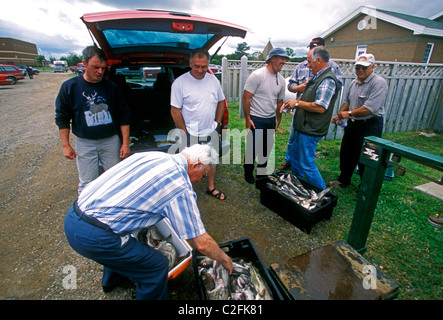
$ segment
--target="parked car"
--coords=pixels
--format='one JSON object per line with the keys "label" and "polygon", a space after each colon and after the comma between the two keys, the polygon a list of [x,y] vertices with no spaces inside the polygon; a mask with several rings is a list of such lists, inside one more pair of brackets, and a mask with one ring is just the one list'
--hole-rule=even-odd
{"label": "parked car", "polygon": [[12,82],[10,83],[12,84],[14,84],[19,80],[25,79],[22,73],[17,67],[12,65],[8,65],[0,64],[0,74],[5,74],[7,79]]}
{"label": "parked car", "polygon": [[55,73],[60,72],[67,72],[68,70],[69,69],[65,66],[60,64],[56,64],[55,66],[54,64],[54,71]]}
{"label": "parked car", "polygon": [[[23,76],[26,76],[27,74],[27,66],[25,65],[16,65],[17,68],[23,72]],[[31,67],[33,71],[34,76],[35,75],[38,75],[40,71],[39,70],[38,68],[32,67]]]}
{"label": "parked car", "polygon": [[74,66],[70,66],[69,69],[74,73],[79,73],[75,71],[78,69],[80,69],[84,70],[84,66],[83,63],[78,63]]}
{"label": "parked car", "polygon": [[5,74],[0,74],[0,85],[6,85],[11,84],[12,80],[10,79],[11,78],[7,79],[7,75]]}
{"label": "parked car", "polygon": [[222,71],[222,69],[220,65],[210,64],[209,67],[215,75],[215,73],[223,72]]}
{"label": "parked car", "polygon": [[[172,82],[178,77],[190,70],[189,63],[191,50],[202,47],[208,50],[222,39],[229,36],[244,38],[248,30],[244,27],[221,21],[185,13],[151,10],[128,10],[86,14],[80,17],[98,44],[104,51],[108,58],[108,78],[114,81],[122,88],[132,112],[133,120],[131,127],[132,152],[145,151],[167,151],[171,145],[175,142],[173,137],[167,135],[175,126],[170,113],[170,95]],[[228,110],[226,106],[222,127],[227,128],[228,122]],[[140,73],[138,78],[134,77],[134,72]],[[213,73],[209,68],[208,72]]]}

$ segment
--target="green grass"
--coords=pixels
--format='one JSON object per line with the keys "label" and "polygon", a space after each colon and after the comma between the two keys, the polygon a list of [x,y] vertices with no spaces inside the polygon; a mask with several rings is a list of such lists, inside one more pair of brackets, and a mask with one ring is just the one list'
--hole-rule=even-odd
{"label": "green grass", "polygon": [[[395,175],[393,180],[384,182],[380,194],[367,242],[367,251],[363,256],[400,287],[398,299],[413,300],[442,300],[443,279],[442,272],[443,259],[442,230],[430,226],[427,220],[429,215],[442,212],[442,202],[412,189],[416,186],[430,181],[407,172],[405,176],[399,176]],[[346,241],[355,207],[360,180],[358,176],[354,175],[352,185],[347,188],[334,191],[338,197],[338,203],[334,210],[332,219],[316,234],[318,242],[331,243],[341,239]],[[417,132],[388,133],[382,138],[416,149],[438,155],[443,157],[443,134],[436,132],[434,136],[428,137]],[[339,173],[339,152],[341,140],[320,141],[317,150],[317,165],[326,182],[336,179]],[[275,154],[275,163],[277,167],[284,159],[292,116],[283,114],[280,128],[276,131]],[[399,164],[440,181],[442,173],[403,158]],[[240,119],[238,114],[238,103],[229,103],[230,121],[229,128],[243,130],[245,126],[244,119]]]}

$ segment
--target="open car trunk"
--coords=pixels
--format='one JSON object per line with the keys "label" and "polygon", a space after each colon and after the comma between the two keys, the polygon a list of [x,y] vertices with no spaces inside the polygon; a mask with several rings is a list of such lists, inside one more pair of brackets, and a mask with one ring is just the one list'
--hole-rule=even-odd
{"label": "open car trunk", "polygon": [[[190,70],[189,59],[192,50],[198,48],[204,48],[208,50],[222,39],[231,36],[244,38],[248,30],[240,26],[222,21],[185,13],[165,11],[147,10],[125,10],[86,14],[81,17],[96,44],[107,54],[109,71],[108,78],[116,83],[122,90],[131,109],[133,121],[131,125],[131,148],[132,152],[147,151],[167,151],[176,140],[168,140],[168,134],[175,126],[170,113],[170,100],[171,86],[174,80],[184,73]],[[228,122],[227,107],[224,115],[223,128],[227,128]]]}

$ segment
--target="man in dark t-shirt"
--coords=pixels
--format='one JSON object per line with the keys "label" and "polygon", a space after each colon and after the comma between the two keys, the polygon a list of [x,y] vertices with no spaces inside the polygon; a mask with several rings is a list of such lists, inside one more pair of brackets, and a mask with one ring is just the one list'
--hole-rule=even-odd
{"label": "man in dark t-shirt", "polygon": [[[103,78],[107,65],[107,58],[102,50],[94,46],[88,46],[83,52],[85,71],[84,73],[63,83],[56,99],[55,121],[59,129],[63,150],[63,155],[69,159],[76,159],[79,176],[78,194],[80,194],[84,186],[99,176],[99,166],[102,166],[105,171],[130,154],[129,141],[130,110],[120,90],[114,83]],[[72,133],[77,137],[75,149],[71,146],[69,138],[72,123]]]}

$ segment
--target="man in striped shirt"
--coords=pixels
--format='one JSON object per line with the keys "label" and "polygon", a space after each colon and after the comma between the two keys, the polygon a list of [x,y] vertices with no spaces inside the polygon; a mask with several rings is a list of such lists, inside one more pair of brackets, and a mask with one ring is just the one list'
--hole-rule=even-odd
{"label": "man in striped shirt", "polygon": [[181,239],[190,239],[198,251],[207,256],[218,261],[230,272],[232,271],[232,261],[219,247],[213,239],[206,231],[201,219],[194,192],[191,183],[200,181],[217,161],[216,152],[209,145],[194,145],[175,155],[159,152],[137,153],[108,170],[95,180],[88,184],[72,207],[68,210],[65,220],[65,233],[70,244],[78,253],[99,263],[104,266],[102,285],[105,292],[118,285],[123,279],[127,278],[137,283],[136,299],[167,299],[168,262],[165,256],[156,250],[130,236],[133,231],[153,225],[164,218],[168,218],[173,228]]}

